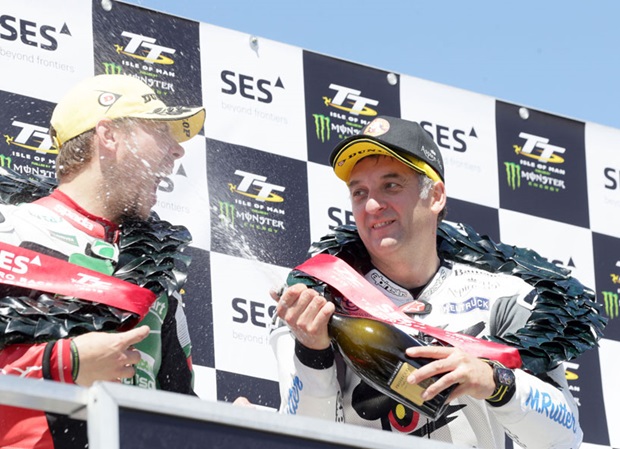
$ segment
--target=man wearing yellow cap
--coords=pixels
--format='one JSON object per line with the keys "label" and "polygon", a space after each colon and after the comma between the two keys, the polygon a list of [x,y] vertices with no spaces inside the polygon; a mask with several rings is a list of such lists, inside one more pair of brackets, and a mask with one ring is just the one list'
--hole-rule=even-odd
{"label": "man wearing yellow cap", "polygon": [[[185,228],[172,226],[151,214],[160,181],[172,172],[174,162],[185,153],[180,144],[196,135],[204,125],[204,108],[167,107],[151,89],[138,79],[123,75],[101,75],[87,79],[67,93],[57,105],[52,115],[50,133],[59,152],[56,163],[58,188],[43,180],[27,181],[12,172],[2,172],[0,250],[11,262],[2,266],[22,274],[10,285],[0,282],[0,331],[0,366],[4,374],[41,378],[87,386],[96,381],[119,381],[144,387],[193,394],[190,341],[179,292],[188,262],[178,254],[192,240]],[[41,412],[2,406],[0,410],[0,447],[83,448],[87,444],[85,423]],[[10,279],[9,269],[2,279]]]}
{"label": "man wearing yellow cap", "polygon": [[[474,356],[466,346],[437,345],[437,341],[422,334],[418,336],[429,344],[407,349],[407,357],[432,360],[406,377],[407,384],[417,385],[432,377],[444,376],[428,387],[419,387],[422,403],[451,387],[447,410],[434,419],[378,390],[390,391],[391,380],[376,388],[358,377],[335,351],[327,330],[332,313],[358,314],[355,292],[350,297],[342,293],[353,287],[342,280],[342,270],[336,276],[323,269],[321,278],[303,271],[307,263],[292,271],[283,292],[271,294],[278,300],[276,315],[284,323],[271,332],[270,342],[278,359],[282,413],[305,415],[377,428],[472,447],[492,449],[503,448],[506,434],[527,448],[577,448],[582,440],[577,407],[569,391],[562,364],[568,358],[563,348],[573,347],[570,334],[576,331],[589,339],[587,346],[594,347],[602,326],[592,292],[554,266],[526,251],[507,250],[502,254],[493,243],[464,226],[461,230],[441,222],[446,207],[443,158],[429,134],[417,123],[393,117],[377,117],[358,134],[338,143],[329,160],[336,175],[348,185],[356,227],[342,227],[312,245],[313,254],[324,253],[342,258],[388,298],[391,306],[419,323],[438,329],[508,343],[518,349],[523,363],[521,369],[505,366],[496,359]],[[545,272],[557,274],[567,285],[553,285],[553,293],[533,285]],[[572,317],[570,330],[565,332],[565,324],[551,325],[554,316]],[[492,345],[472,338],[486,350]],[[367,301],[369,297],[363,288],[357,293]],[[499,346],[513,352],[513,347]],[[524,259],[528,264],[514,263]]]}

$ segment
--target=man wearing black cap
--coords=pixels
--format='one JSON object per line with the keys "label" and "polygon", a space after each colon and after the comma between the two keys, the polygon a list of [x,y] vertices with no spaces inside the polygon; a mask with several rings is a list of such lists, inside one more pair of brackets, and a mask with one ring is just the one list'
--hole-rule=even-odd
{"label": "man wearing black cap", "polygon": [[[485,271],[465,263],[453,261],[437,252],[438,228],[446,207],[443,160],[437,146],[419,124],[393,117],[377,117],[359,134],[343,141],[333,150],[330,161],[336,175],[347,183],[358,234],[342,231],[332,239],[324,238],[313,248],[330,248],[330,254],[347,254],[348,262],[404,312],[427,325],[477,337],[503,336],[523,328],[537,299],[537,291],[525,281],[515,276]],[[277,316],[288,325],[278,327],[271,333],[271,343],[279,363],[282,413],[312,416],[405,433],[466,446],[491,449],[504,448],[505,432],[516,442],[528,448],[577,448],[582,440],[576,405],[569,391],[561,364],[535,376],[523,369],[509,369],[496,361],[475,357],[465,350],[450,346],[431,345],[407,349],[407,356],[435,359],[412,374],[406,380],[411,384],[417,384],[432,376],[445,375],[423,392],[422,399],[427,401],[451,385],[456,385],[450,396],[450,404],[444,415],[433,421],[375,390],[344,366],[335,355],[328,332],[328,322],[337,307],[315,290],[289,276],[289,286],[278,296]],[[355,250],[346,251],[344,241],[354,241]]]}
{"label": "man wearing black cap", "polygon": [[[0,249],[3,259],[0,287],[0,366],[3,374],[46,379],[89,387],[95,381],[123,382],[146,388],[193,394],[190,342],[179,292],[184,274],[183,258],[177,253],[192,241],[186,228],[172,226],[150,215],[161,179],[171,174],[174,162],[185,154],[181,143],[195,136],[203,126],[206,111],[201,107],[167,107],[152,89],[138,79],[124,75],[100,75],[85,80],[69,91],[57,105],[51,119],[51,136],[59,152],[56,163],[58,186],[43,180],[29,182],[15,173],[0,172],[0,183]],[[38,411],[0,406],[0,447],[83,448],[88,446],[84,422]],[[17,283],[6,283],[6,279],[23,279]]]}

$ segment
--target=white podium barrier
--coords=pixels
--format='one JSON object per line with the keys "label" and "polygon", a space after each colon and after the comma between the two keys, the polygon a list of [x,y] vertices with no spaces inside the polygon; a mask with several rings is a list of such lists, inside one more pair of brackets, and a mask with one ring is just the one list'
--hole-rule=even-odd
{"label": "white podium barrier", "polygon": [[298,416],[285,416],[267,410],[236,406],[229,403],[205,401],[198,398],[161,391],[153,391],[112,383],[97,383],[89,389],[42,380],[25,379],[0,374],[0,404],[29,408],[68,415],[73,418],[88,420],[89,449],[226,448],[264,449],[393,448],[450,449],[456,446],[410,436],[399,435],[372,429]]}

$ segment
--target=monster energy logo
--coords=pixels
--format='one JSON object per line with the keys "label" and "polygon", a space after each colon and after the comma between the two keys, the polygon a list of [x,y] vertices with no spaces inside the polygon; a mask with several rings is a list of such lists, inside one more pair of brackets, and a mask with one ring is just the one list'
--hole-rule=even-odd
{"label": "monster energy logo", "polygon": [[220,212],[219,217],[222,223],[231,226],[229,227],[234,227],[235,215],[235,205],[227,202],[220,201],[219,204],[220,208]]}
{"label": "monster energy logo", "polygon": [[317,139],[323,143],[330,140],[330,122],[331,122],[329,117],[321,114],[313,114],[315,122],[315,127]]}
{"label": "monster energy logo", "polygon": [[619,309],[619,303],[618,298],[619,298],[617,293],[606,291],[602,291],[605,309],[606,314],[612,319],[618,317]]}
{"label": "monster energy logo", "polygon": [[3,167],[11,168],[12,158],[8,156],[2,155],[0,155],[0,166]]}
{"label": "monster energy logo", "polygon": [[103,63],[105,75],[106,74],[122,74],[122,67],[116,64],[112,63]]}
{"label": "monster energy logo", "polygon": [[507,181],[508,185],[514,190],[520,187],[520,181],[521,177],[520,174],[520,165],[515,163],[509,162],[505,162],[506,169]]}

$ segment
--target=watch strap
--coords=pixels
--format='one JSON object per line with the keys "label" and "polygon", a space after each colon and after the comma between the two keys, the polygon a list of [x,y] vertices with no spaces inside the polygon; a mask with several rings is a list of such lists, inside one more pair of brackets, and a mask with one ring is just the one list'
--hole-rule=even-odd
{"label": "watch strap", "polygon": [[495,384],[495,389],[492,394],[492,395],[485,399],[490,406],[498,407],[504,405],[510,401],[516,392],[515,377],[514,373],[511,369],[507,368],[498,361],[485,359],[484,361],[492,367],[493,371],[493,377]]}

